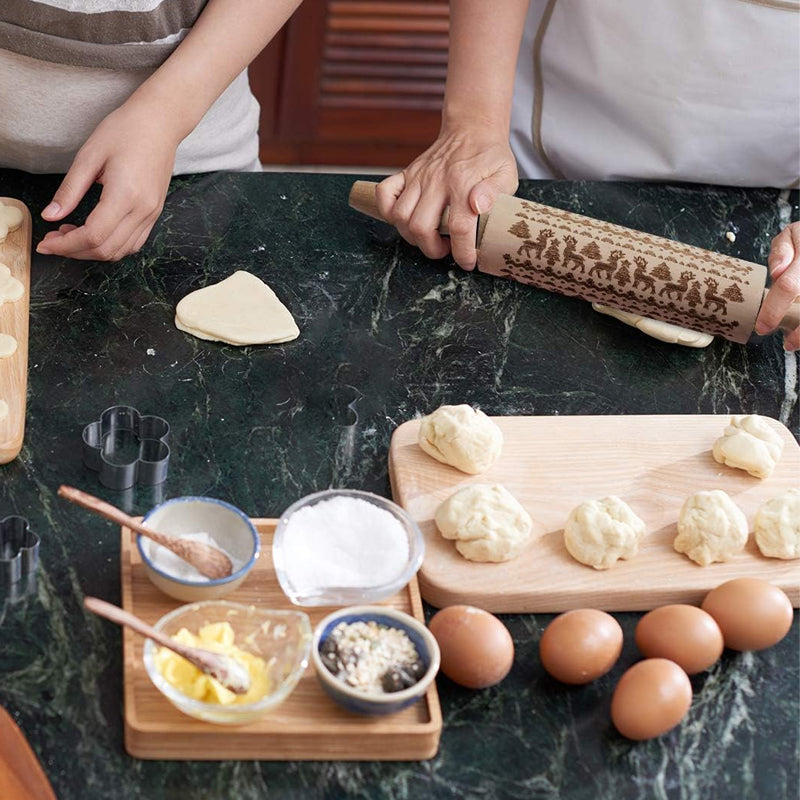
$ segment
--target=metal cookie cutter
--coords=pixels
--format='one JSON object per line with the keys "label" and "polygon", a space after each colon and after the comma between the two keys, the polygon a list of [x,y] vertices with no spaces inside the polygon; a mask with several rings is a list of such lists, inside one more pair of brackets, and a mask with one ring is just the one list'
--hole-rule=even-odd
{"label": "metal cookie cutter", "polygon": [[99,480],[105,486],[114,490],[129,489],[137,483],[143,486],[154,486],[166,480],[170,453],[168,442],[171,427],[164,419],[154,416],[143,416],[134,408],[127,406],[114,406],[105,410],[98,421],[88,424],[83,430],[83,461],[87,467],[99,473]]}
{"label": "metal cookie cutter", "polygon": [[0,521],[0,585],[8,585],[16,583],[23,577],[34,573],[38,564],[40,539],[30,528],[27,519],[19,516],[8,516]]}

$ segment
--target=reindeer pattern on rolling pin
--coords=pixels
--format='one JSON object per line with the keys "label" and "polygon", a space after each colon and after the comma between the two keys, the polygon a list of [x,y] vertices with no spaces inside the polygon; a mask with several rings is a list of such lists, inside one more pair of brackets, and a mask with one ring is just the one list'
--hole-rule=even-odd
{"label": "reindeer pattern on rolling pin", "polygon": [[[703,330],[722,336],[730,335],[739,324],[730,308],[745,301],[741,286],[749,286],[751,267],[746,262],[709,252],[700,264],[696,248],[544,206],[528,201],[519,201],[515,221],[505,228],[510,237],[502,256],[503,265],[493,273],[560,293],[602,303],[626,311],[642,313],[643,302],[651,305],[660,318],[677,325]],[[514,239],[523,239],[519,245],[512,245]]]}

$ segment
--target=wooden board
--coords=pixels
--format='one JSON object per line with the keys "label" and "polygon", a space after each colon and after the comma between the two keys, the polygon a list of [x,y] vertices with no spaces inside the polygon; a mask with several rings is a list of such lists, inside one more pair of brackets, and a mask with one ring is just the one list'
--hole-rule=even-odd
{"label": "wooden board", "polygon": [[25,291],[20,300],[0,304],[0,332],[14,336],[18,344],[17,350],[10,358],[0,359],[0,398],[5,400],[10,408],[8,414],[0,423],[0,464],[5,464],[16,458],[22,447],[25,423],[28,352],[28,333],[30,286],[31,240],[31,216],[26,206],[15,198],[0,197],[0,203],[20,208],[23,213],[22,226],[9,234],[0,245],[0,261],[10,268],[12,276],[23,283]]}
{"label": "wooden board", "polygon": [[[240,727],[227,727],[192,719],[174,708],[150,682],[142,662],[143,638],[125,628],[123,632],[125,744],[128,754],[142,759],[241,760],[421,760],[435,756],[443,723],[435,681],[421,701],[396,714],[373,719],[349,713],[330,700],[319,685],[311,663],[293,692],[282,704],[255,723]],[[158,591],[143,572],[139,553],[129,531],[123,527],[121,541],[122,606],[151,624],[181,604]],[[294,608],[283,593],[273,572],[271,545],[276,519],[255,519],[254,523],[262,538],[262,553],[253,570],[240,587],[225,599],[272,609]],[[418,585],[415,579],[401,592],[383,603],[424,620]],[[307,609],[313,626],[332,609]]]}
{"label": "wooden board", "polygon": [[[707,591],[733,577],[750,576],[766,579],[786,590],[795,607],[800,606],[800,560],[786,561],[762,557],[751,535],[744,552],[732,561],[701,567],[672,549],[678,514],[686,497],[698,490],[723,489],[747,515],[751,531],[754,515],[762,502],[800,483],[800,447],[787,428],[773,419],[772,424],[786,442],[782,458],[772,476],[764,481],[716,463],[709,451],[730,420],[728,415],[651,416],[493,417],[505,436],[502,456],[489,472],[471,477],[426,455],[417,444],[419,420],[406,422],[395,431],[390,447],[389,468],[394,498],[420,524],[426,541],[426,555],[418,576],[423,598],[438,608],[458,602],[473,604],[494,612],[558,612],[584,606],[612,611],[647,610],[672,602],[699,603]],[[469,562],[458,554],[452,541],[442,539],[433,520],[437,506],[458,488],[469,483],[502,483],[543,527],[543,534],[516,559],[500,564]],[[563,545],[563,526],[571,510],[583,500],[617,494],[646,522],[648,532],[636,557],[602,572],[575,562]]]}

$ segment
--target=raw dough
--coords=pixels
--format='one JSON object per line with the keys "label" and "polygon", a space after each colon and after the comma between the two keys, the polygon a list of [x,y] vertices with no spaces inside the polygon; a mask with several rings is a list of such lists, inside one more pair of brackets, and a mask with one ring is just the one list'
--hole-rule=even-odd
{"label": "raw dough", "polygon": [[236,345],[266,344],[286,342],[298,338],[299,330],[291,314],[268,285],[255,276],[244,271],[237,271],[223,281],[190,293],[179,302],[176,309],[175,324],[178,329],[205,340],[220,341]]}
{"label": "raw dough", "polygon": [[591,500],[583,502],[570,513],[564,529],[564,541],[567,551],[579,562],[598,569],[609,569],[620,559],[629,559],[636,555],[640,541],[645,535],[645,524],[624,501],[615,496],[609,496],[598,500]]}
{"label": "raw dough", "polygon": [[793,488],[763,504],[757,512],[754,523],[754,536],[759,549],[764,556],[783,559],[800,558],[800,489]]}
{"label": "raw dough", "polygon": [[17,351],[17,340],[11,335],[0,333],[0,359],[12,356]]}
{"label": "raw dough", "polygon": [[678,522],[678,533],[673,544],[675,550],[680,553],[685,553],[690,559],[703,566],[719,561],[728,561],[744,549],[748,536],[748,524],[744,514],[723,490],[699,491],[688,497],[680,512]]}
{"label": "raw dough", "polygon": [[8,415],[9,411],[9,407],[6,401],[0,398],[0,420],[5,419]]}
{"label": "raw dough", "polygon": [[644,317],[638,314],[618,310],[599,303],[593,303],[592,307],[597,312],[611,316],[626,324],[635,327],[647,335],[664,342],[696,348],[706,347],[713,341],[714,337],[707,333],[698,332],[672,324]]}
{"label": "raw dough", "polygon": [[744,470],[755,477],[764,479],[771,474],[781,456],[784,444],[783,439],[769,424],[767,418],[759,415],[733,416],[722,437],[715,441],[712,451],[715,460],[728,466]]}
{"label": "raw dough", "polygon": [[466,404],[459,405],[444,405],[422,419],[418,437],[419,446],[429,455],[439,461],[452,466],[468,474],[476,474],[487,471],[496,460],[502,449],[503,439],[501,431],[495,423],[481,411],[477,410]]}
{"label": "raw dough", "polygon": [[8,234],[21,226],[23,219],[23,215],[22,210],[14,206],[10,206],[0,203],[0,243],[4,241]]}
{"label": "raw dough", "polygon": [[444,538],[456,540],[456,548],[460,554],[469,560],[483,562],[500,562],[509,560],[520,554],[530,540],[533,523],[527,512],[503,485],[473,484],[459,490],[440,505],[435,514],[436,525]]}
{"label": "raw dough", "polygon": [[5,302],[13,302],[20,299],[24,293],[24,284],[12,276],[10,268],[4,264],[0,263],[0,305]]}

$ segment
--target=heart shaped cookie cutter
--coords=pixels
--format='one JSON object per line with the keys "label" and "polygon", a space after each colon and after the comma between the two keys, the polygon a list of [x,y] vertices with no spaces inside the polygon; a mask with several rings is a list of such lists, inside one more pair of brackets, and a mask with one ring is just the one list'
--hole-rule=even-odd
{"label": "heart shaped cookie cutter", "polygon": [[14,584],[22,577],[35,572],[38,564],[40,539],[30,528],[28,520],[19,516],[8,516],[0,521],[0,584]]}
{"label": "heart shaped cookie cutter", "polygon": [[113,406],[104,411],[99,420],[85,426],[82,432],[84,465],[98,473],[101,484],[113,490],[125,490],[137,484],[143,486],[154,486],[166,480],[170,453],[169,443],[170,425],[161,417],[140,414],[137,409],[129,406]]}

